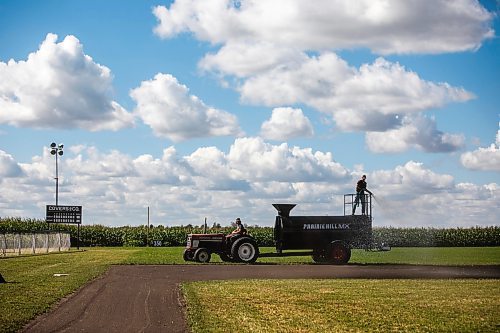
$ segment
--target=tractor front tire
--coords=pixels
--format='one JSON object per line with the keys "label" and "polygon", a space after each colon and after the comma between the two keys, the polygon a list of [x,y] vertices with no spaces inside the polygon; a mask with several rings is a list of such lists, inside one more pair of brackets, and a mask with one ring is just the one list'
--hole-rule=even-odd
{"label": "tractor front tire", "polygon": [[190,250],[186,249],[185,249],[183,253],[183,259],[186,261],[194,261],[194,252]]}
{"label": "tractor front tire", "polygon": [[209,262],[211,258],[211,254],[210,253],[207,249],[203,248],[198,248],[200,249],[197,249],[194,255],[194,258],[197,262],[202,263],[207,263]]}
{"label": "tractor front tire", "polygon": [[235,241],[231,249],[232,258],[237,262],[250,263],[254,263],[257,259],[259,255],[259,249],[255,241],[252,238],[244,237]]}

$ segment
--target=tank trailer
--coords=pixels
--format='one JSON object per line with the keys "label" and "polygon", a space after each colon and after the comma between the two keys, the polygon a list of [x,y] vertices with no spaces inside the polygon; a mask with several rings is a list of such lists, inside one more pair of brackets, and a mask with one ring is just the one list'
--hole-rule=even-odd
{"label": "tank trailer", "polygon": [[311,254],[314,261],[319,263],[346,264],[351,256],[351,249],[357,248],[370,249],[372,245],[372,194],[365,194],[361,200],[364,207],[362,215],[352,215],[355,194],[345,194],[344,199],[344,216],[291,216],[290,212],[297,204],[273,204],[278,213],[275,219],[274,232],[274,240],[276,248],[276,253],[269,253],[261,254],[255,240],[250,234],[238,235],[231,237],[227,237],[223,234],[192,234],[188,235],[187,245],[184,251],[184,257],[185,261],[209,262],[212,253],[218,254],[223,261],[254,263],[258,257],[273,257],[299,255],[304,255],[304,252],[284,252],[284,250],[310,250],[306,254]]}

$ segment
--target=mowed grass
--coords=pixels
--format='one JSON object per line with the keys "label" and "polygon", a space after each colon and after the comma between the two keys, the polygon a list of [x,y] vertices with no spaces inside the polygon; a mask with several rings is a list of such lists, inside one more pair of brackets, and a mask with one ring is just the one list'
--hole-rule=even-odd
{"label": "mowed grass", "polygon": [[187,299],[187,305],[189,324],[194,333],[212,332],[411,332],[500,332],[500,283],[496,280],[358,280],[337,279],[335,280],[264,280],[218,281],[185,283],[182,287]]}
{"label": "mowed grass", "polygon": [[[88,248],[84,251],[42,255],[5,258],[0,258],[0,273],[8,283],[0,284],[0,332],[12,332],[17,330],[37,315],[45,312],[61,299],[84,285],[91,280],[101,275],[113,264],[186,264],[182,258],[183,247],[173,248]],[[368,252],[354,249],[350,264],[389,264],[393,263],[445,265],[465,265],[500,264],[500,247],[492,248],[396,248],[389,252]],[[296,257],[268,258],[260,258],[256,264],[314,264],[310,256],[300,256]],[[216,255],[212,255],[212,263],[221,264],[220,258]],[[273,248],[262,248],[261,252],[272,252]],[[65,276],[54,276],[54,274],[69,274]]]}
{"label": "mowed grass", "polygon": [[[404,264],[427,265],[500,265],[500,247],[464,247],[462,248],[394,248],[390,251],[384,252],[373,252],[361,250],[352,250],[352,255],[349,264]],[[122,262],[128,264],[196,264],[192,262],[185,262],[182,257],[183,247],[175,247],[173,248],[133,248],[141,250],[130,251],[130,255]],[[274,257],[268,258],[259,258],[255,264],[314,264],[310,255],[304,255],[302,256]],[[222,263],[218,255],[212,254],[210,263]],[[275,249],[270,247],[260,248],[261,253],[273,253]]]}
{"label": "mowed grass", "polygon": [[403,264],[426,265],[500,265],[500,247],[477,247],[443,248],[394,248],[387,252],[369,252],[362,250],[353,250],[350,263],[371,264]]}
{"label": "mowed grass", "polygon": [[[141,249],[127,249],[95,248],[86,251],[6,258],[0,259],[0,273],[8,283],[0,284],[0,332],[14,332],[37,315],[47,311],[52,305],[88,282],[104,273],[111,264],[118,264]],[[66,276],[54,276],[54,274],[69,274]]]}

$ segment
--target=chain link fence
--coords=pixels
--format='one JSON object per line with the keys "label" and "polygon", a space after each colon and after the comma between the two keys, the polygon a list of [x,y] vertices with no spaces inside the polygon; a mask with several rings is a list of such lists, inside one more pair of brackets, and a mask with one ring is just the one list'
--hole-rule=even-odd
{"label": "chain link fence", "polygon": [[0,234],[0,256],[12,256],[28,254],[46,253],[53,252],[69,251],[71,246],[70,237],[70,233],[63,233],[56,232],[52,233],[28,233],[6,234]]}

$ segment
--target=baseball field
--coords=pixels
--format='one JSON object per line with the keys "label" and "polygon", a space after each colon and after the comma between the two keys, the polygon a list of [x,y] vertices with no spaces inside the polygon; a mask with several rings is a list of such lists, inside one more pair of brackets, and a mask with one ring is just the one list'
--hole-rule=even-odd
{"label": "baseball field", "polygon": [[[0,332],[12,332],[23,330],[32,332],[54,330],[50,323],[56,325],[55,329],[86,327],[86,331],[92,331],[92,322],[85,322],[85,314],[96,312],[92,318],[99,328],[108,321],[119,331],[124,329],[117,324],[124,315],[123,310],[111,310],[126,302],[136,317],[135,324],[123,326],[131,331],[256,332],[390,331],[477,332],[496,332],[500,327],[500,247],[466,248],[395,248],[389,252],[372,252],[354,250],[350,264],[341,266],[313,264],[310,257],[261,258],[255,265],[221,264],[216,255],[210,265],[186,264],[182,259],[182,247],[169,248],[88,248],[83,251],[0,259],[0,273],[7,282],[0,285]],[[161,321],[169,316],[173,320]],[[103,295],[101,302],[96,295]],[[273,250],[264,248],[263,252]]]}

